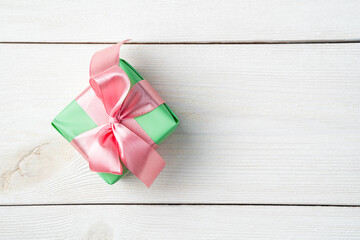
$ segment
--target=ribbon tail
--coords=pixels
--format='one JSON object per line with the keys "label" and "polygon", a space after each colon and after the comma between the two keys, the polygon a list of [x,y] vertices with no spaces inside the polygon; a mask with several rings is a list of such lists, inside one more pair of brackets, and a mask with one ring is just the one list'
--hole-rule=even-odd
{"label": "ribbon tail", "polygon": [[122,175],[123,171],[122,166],[120,162],[119,155],[118,146],[110,125],[108,124],[97,127],[81,134],[74,138],[71,143],[83,156],[88,162],[91,170],[97,172],[114,173],[112,174]]}
{"label": "ribbon tail", "polygon": [[92,77],[99,74],[104,71],[114,66],[119,66],[119,53],[121,45],[131,40],[127,39],[114,45],[112,45],[95,53],[92,58],[90,64],[90,70],[89,68],[90,77]]}
{"label": "ribbon tail", "polygon": [[124,165],[135,175],[149,188],[160,173],[165,166],[165,162],[161,156],[151,146],[138,136],[130,130],[123,125],[119,124],[115,124],[113,128],[114,135],[119,145],[119,151],[121,160]]}

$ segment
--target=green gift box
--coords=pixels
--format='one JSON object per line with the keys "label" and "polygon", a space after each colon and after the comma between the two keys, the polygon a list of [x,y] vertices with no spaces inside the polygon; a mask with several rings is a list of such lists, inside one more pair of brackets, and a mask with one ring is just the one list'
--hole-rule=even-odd
{"label": "green gift box", "polygon": [[[82,106],[89,104],[93,104],[98,105],[100,100],[95,95],[90,87],[89,87],[59,113],[52,122],[52,126],[70,143],[77,136],[98,126],[94,117],[100,116],[101,118],[101,112],[93,117],[89,116]],[[146,134],[153,142],[153,147],[155,148],[165,140],[176,128],[179,122],[177,117],[165,103],[159,106],[152,111],[140,116],[133,118]],[[120,58],[119,65],[127,75],[131,83],[131,87],[143,79],[142,77],[129,63]],[[108,173],[97,173],[109,184],[113,184],[119,180],[130,171],[123,165],[123,174],[119,175]],[[86,94],[88,95],[86,99],[91,99],[85,103],[81,100],[81,96]],[[89,98],[89,94],[92,96]]]}

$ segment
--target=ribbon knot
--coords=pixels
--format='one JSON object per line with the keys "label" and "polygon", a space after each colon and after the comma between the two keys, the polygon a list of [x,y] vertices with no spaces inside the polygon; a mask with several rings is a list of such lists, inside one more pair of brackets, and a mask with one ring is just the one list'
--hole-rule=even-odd
{"label": "ribbon knot", "polygon": [[90,84],[96,95],[102,102],[109,117],[108,123],[102,125],[83,133],[76,138],[80,146],[86,146],[82,150],[88,160],[90,169],[97,172],[103,172],[117,174],[123,174],[122,164],[128,168],[135,175],[149,187],[164,167],[165,162],[152,146],[125,126],[119,122],[123,119],[134,118],[149,112],[165,102],[145,79],[137,83],[130,89],[131,84],[127,75],[119,66],[119,50],[121,45],[124,41],[100,51],[93,55],[90,66]]}
{"label": "ribbon knot", "polygon": [[120,123],[120,120],[115,117],[109,117],[109,123],[111,124]]}

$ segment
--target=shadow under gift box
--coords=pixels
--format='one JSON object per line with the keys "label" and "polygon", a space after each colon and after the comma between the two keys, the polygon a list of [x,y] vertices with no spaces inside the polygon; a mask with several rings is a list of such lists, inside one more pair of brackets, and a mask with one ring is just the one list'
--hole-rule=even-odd
{"label": "shadow under gift box", "polygon": [[[58,114],[52,122],[52,126],[68,141],[71,142],[77,136],[98,126],[98,122],[106,122],[108,118],[100,99],[97,97],[92,89],[88,87],[62,111]],[[153,142],[152,146],[155,148],[165,140],[176,128],[178,124],[178,119],[168,106],[164,103],[152,111],[129,120],[128,122],[122,123],[149,143]],[[131,88],[139,81],[143,80],[142,76],[128,63],[124,60],[120,59],[119,65],[125,72],[129,78],[131,83]],[[113,184],[119,180],[130,171],[123,165],[123,174],[119,175],[108,173],[97,173],[109,184]],[[91,117],[87,113],[82,107],[91,106],[91,105],[96,106],[100,111]],[[134,119],[137,125],[138,124],[141,128],[134,126]],[[75,148],[79,151],[79,149],[73,144]],[[137,134],[143,130],[142,134]],[[84,95],[87,95],[85,99]]]}

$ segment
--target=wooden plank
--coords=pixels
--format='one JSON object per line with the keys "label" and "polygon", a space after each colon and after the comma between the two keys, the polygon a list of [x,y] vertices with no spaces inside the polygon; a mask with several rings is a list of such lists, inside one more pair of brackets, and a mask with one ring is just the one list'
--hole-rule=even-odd
{"label": "wooden plank", "polygon": [[0,154],[1,204],[56,203],[153,202],[210,203],[284,203],[333,204],[358,204],[360,197],[360,94],[360,44],[300,45],[125,45],[122,50],[122,57],[128,60],[150,81],[180,118],[181,123],[178,129],[158,150],[168,164],[149,191],[135,176],[129,176],[113,186],[108,186],[94,173],[89,170],[86,163],[50,125],[51,119],[87,85],[89,61],[92,53],[106,45],[0,45],[0,64],[5,71],[0,71],[0,132],[4,135],[0,139]]}
{"label": "wooden plank", "polygon": [[360,208],[285,207],[259,207],[237,206],[99,206],[56,206],[34,207],[0,207],[1,218],[0,223],[0,239],[54,239],[315,239],[360,239]]}
{"label": "wooden plank", "polygon": [[96,0],[74,1],[65,4],[60,0],[56,0],[51,2],[38,0],[34,1],[4,0],[0,4],[0,41],[69,42],[116,42],[126,38],[131,38],[138,42],[208,42],[219,41],[223,42],[284,41],[290,41],[359,40],[360,32],[360,17],[358,13],[360,2],[355,0],[344,1],[338,0],[291,1],[285,0],[263,0],[223,1],[219,0],[211,1],[204,0],[196,1],[172,1],[160,0],[154,1],[138,0],[118,1],[114,0],[105,2]]}

